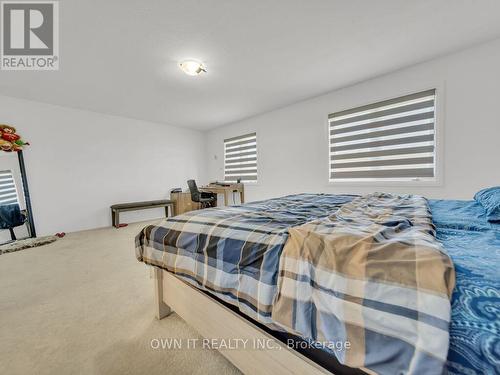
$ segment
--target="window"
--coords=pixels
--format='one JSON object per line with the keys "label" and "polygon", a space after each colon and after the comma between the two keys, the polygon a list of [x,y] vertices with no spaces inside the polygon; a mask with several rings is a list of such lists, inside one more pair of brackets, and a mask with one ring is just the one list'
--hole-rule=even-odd
{"label": "window", "polygon": [[13,204],[19,204],[18,199],[14,178],[11,170],[0,171],[0,205]]}
{"label": "window", "polygon": [[224,140],[224,179],[228,182],[235,182],[239,179],[243,182],[257,182],[257,140],[256,133],[253,133],[227,139]]}
{"label": "window", "polygon": [[329,115],[330,181],[365,181],[435,180],[435,103],[436,89],[425,91],[352,109],[334,113]]}

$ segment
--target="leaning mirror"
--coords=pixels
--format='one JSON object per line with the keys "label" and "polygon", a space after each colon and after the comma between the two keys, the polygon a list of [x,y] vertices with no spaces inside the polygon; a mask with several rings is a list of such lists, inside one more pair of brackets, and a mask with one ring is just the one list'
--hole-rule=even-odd
{"label": "leaning mirror", "polygon": [[0,125],[0,244],[31,237],[36,237],[35,227],[32,212],[23,153],[21,149],[24,143],[16,133],[14,128],[4,125]]}

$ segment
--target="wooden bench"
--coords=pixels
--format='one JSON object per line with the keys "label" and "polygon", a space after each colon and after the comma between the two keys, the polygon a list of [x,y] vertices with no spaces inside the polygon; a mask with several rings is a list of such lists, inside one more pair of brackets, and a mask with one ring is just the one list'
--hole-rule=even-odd
{"label": "wooden bench", "polygon": [[171,200],[156,200],[154,201],[148,201],[127,203],[117,204],[110,206],[112,218],[112,223],[117,229],[119,226],[119,216],[120,212],[137,210],[155,208],[164,207],[166,217],[170,216],[168,208],[170,207],[171,216],[175,216],[175,202]]}

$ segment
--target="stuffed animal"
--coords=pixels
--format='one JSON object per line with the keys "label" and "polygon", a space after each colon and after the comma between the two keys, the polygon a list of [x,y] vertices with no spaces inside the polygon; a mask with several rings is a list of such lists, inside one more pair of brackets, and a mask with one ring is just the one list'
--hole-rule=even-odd
{"label": "stuffed animal", "polygon": [[12,151],[13,145],[12,143],[3,139],[0,139],[0,149],[3,151],[8,151],[6,152]]}
{"label": "stuffed animal", "polygon": [[16,129],[10,125],[0,124],[0,150],[8,152],[15,151],[20,151],[25,146],[30,144],[22,140],[20,135],[16,134]]}

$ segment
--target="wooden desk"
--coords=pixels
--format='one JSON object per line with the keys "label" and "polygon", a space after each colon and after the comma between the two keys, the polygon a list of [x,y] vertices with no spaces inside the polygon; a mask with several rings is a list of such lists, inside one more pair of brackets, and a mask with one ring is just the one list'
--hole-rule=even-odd
{"label": "wooden desk", "polygon": [[187,212],[200,209],[201,205],[199,203],[191,201],[191,196],[189,192],[179,192],[170,194],[171,199],[176,205],[176,214],[178,215]]}
{"label": "wooden desk", "polygon": [[224,202],[225,206],[228,206],[229,200],[229,195],[234,192],[238,192],[240,195],[241,203],[244,204],[244,184],[240,183],[234,184],[228,184],[228,186],[225,186],[212,184],[199,188],[200,191],[206,192],[210,192],[216,194],[224,194]]}

